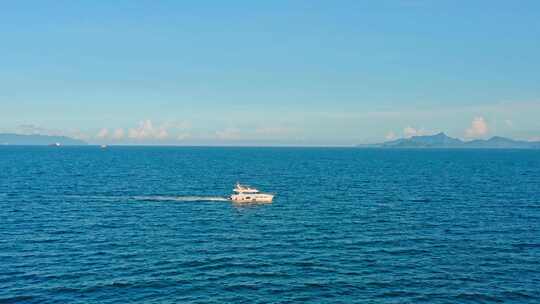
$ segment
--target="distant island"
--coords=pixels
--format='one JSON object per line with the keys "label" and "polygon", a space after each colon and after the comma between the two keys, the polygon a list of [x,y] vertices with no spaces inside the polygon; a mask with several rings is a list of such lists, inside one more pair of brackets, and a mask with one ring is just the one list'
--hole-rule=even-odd
{"label": "distant island", "polygon": [[69,137],[63,136],[33,135],[27,135],[8,133],[0,133],[0,145],[53,145],[57,146],[60,145],[87,145],[87,143],[81,140],[75,139]]}
{"label": "distant island", "polygon": [[490,149],[540,149],[540,142],[533,142],[516,140],[497,136],[492,137],[486,140],[480,139],[468,141],[464,141],[457,138],[452,138],[442,132],[434,135],[420,136],[415,136],[408,138],[402,138],[378,144],[357,145],[360,147],[398,148],[467,148]]}

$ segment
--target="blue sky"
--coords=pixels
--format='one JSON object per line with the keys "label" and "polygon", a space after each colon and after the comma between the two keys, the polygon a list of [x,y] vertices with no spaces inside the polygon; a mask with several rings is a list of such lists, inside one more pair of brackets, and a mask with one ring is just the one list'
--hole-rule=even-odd
{"label": "blue sky", "polygon": [[82,138],[93,143],[162,144],[344,145],[382,141],[390,138],[443,131],[460,138],[481,138],[500,135],[532,140],[540,137],[540,1],[312,1],[232,1],[13,1],[0,3],[0,132],[60,134]]}

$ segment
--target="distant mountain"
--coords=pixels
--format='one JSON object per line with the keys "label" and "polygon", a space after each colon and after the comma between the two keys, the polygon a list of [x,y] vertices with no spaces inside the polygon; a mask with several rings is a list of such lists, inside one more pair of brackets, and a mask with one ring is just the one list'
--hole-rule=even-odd
{"label": "distant mountain", "polygon": [[540,142],[532,142],[515,140],[502,137],[496,136],[486,140],[476,140],[470,141],[465,143],[467,147],[474,148],[540,148]]}
{"label": "distant mountain", "polygon": [[443,133],[439,133],[435,135],[425,136],[414,136],[410,138],[404,138],[386,142],[379,145],[385,147],[453,147],[458,146],[464,144],[461,140],[449,137]]}
{"label": "distant mountain", "polygon": [[450,137],[443,132],[434,135],[420,136],[414,136],[410,138],[404,138],[385,142],[380,144],[370,145],[360,145],[364,147],[401,148],[478,148],[485,149],[508,148],[531,149],[540,149],[540,142],[532,142],[515,140],[507,138],[496,136],[486,140],[481,139],[469,141],[463,141],[459,139]]}
{"label": "distant mountain", "polygon": [[64,145],[87,145],[87,143],[83,141],[64,136],[33,135],[27,135],[7,133],[0,133],[0,145],[53,145],[57,144]]}

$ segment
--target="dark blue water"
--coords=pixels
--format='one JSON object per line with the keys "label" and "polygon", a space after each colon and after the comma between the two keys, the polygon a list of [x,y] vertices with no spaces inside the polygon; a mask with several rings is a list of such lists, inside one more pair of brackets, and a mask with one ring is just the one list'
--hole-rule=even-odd
{"label": "dark blue water", "polygon": [[[295,302],[342,303],[362,302],[369,303],[539,303],[540,297],[540,151],[390,150],[291,148],[99,148],[0,147],[0,303],[291,303]],[[219,199],[229,194],[237,180],[278,194],[272,205],[235,205]]]}

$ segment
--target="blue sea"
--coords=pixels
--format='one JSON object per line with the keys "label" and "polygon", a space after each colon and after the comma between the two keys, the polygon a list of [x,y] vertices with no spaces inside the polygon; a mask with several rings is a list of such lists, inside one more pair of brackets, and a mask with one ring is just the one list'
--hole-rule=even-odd
{"label": "blue sea", "polygon": [[[199,147],[14,147],[0,147],[0,303],[540,303],[540,150],[396,150],[341,148],[221,148]],[[226,199],[237,180],[276,194],[273,204],[234,205]]]}

